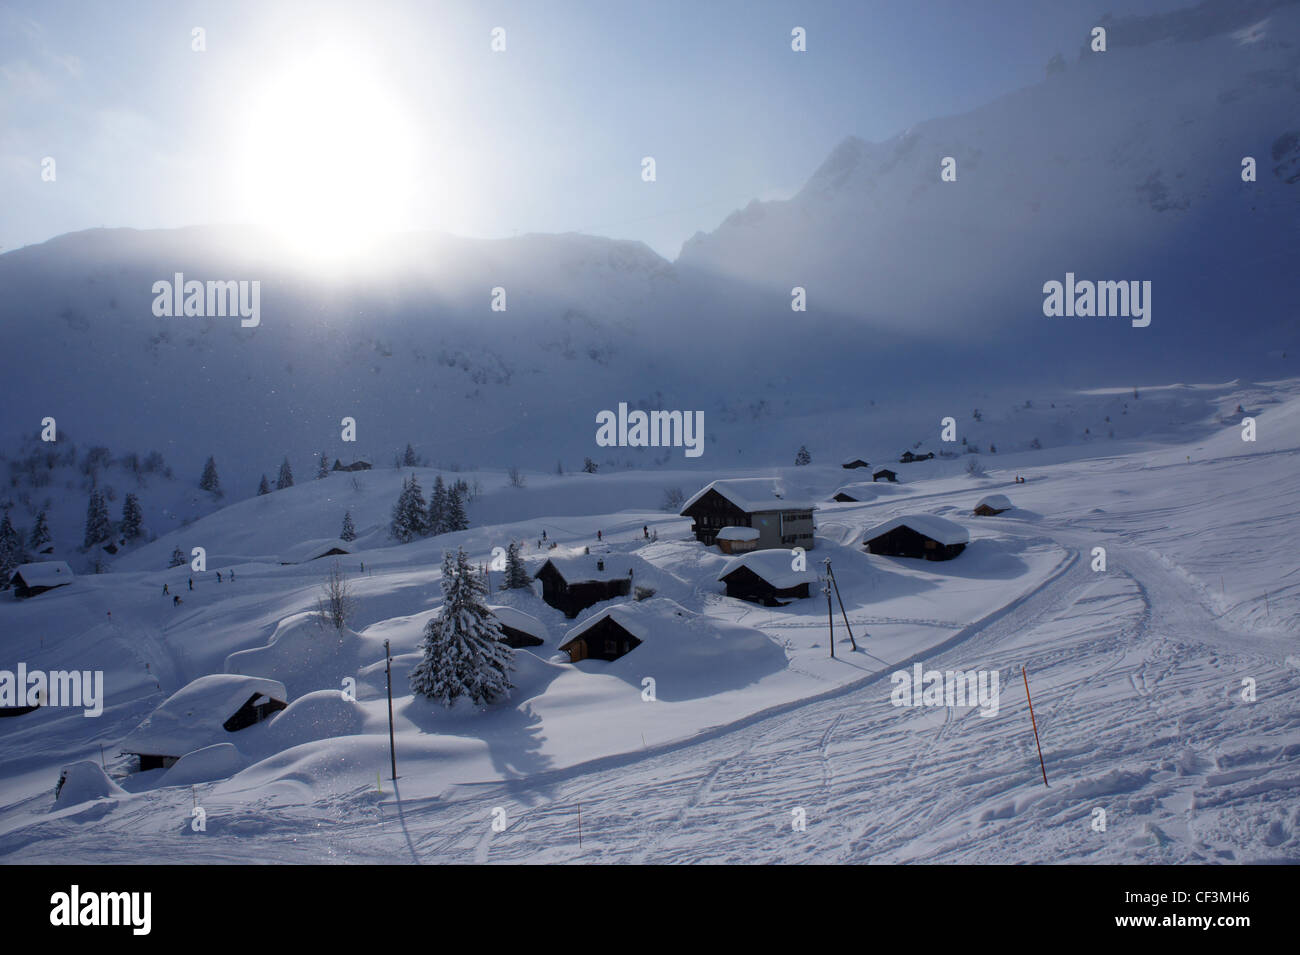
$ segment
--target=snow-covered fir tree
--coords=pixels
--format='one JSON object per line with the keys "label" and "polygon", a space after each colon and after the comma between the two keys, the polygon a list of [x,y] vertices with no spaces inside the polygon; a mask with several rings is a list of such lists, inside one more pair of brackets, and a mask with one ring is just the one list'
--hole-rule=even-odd
{"label": "snow-covered fir tree", "polygon": [[96,489],[91,492],[87,509],[83,547],[88,548],[107,540],[113,535],[107,507],[103,495]]}
{"label": "snow-covered fir tree", "polygon": [[221,490],[220,483],[215,464],[214,458],[210,456],[205,464],[199,484],[200,489],[219,495],[221,494]]}
{"label": "snow-covered fir tree", "polygon": [[531,580],[519,555],[518,545],[512,541],[507,548],[505,573],[506,579],[506,588],[511,589],[527,588]]}
{"label": "snow-covered fir tree", "polygon": [[598,465],[589,457],[584,458],[583,471],[592,474],[597,473],[598,469]]}
{"label": "snow-covered fir tree", "polygon": [[10,580],[16,568],[25,562],[26,557],[24,553],[21,536],[11,523],[7,509],[0,519],[0,576],[6,589],[9,585]]}
{"label": "snow-covered fir tree", "polygon": [[28,544],[31,553],[36,554],[53,540],[49,530],[47,522],[46,512],[43,508],[36,516],[35,523],[30,534]]}
{"label": "snow-covered fir tree", "polygon": [[350,512],[345,512],[342,524],[342,528],[339,536],[342,541],[349,542],[356,540],[356,532]]}
{"label": "snow-covered fir tree", "polygon": [[443,608],[439,616],[432,618],[426,626],[420,648],[424,657],[412,670],[410,684],[413,691],[451,707],[458,698],[466,697],[477,706],[504,698],[512,687],[508,677],[513,668],[513,652],[503,637],[498,624],[485,604],[485,584],[461,548],[455,555],[445,551],[442,567]]}
{"label": "snow-covered fir tree", "polygon": [[121,532],[123,537],[130,540],[140,537],[143,530],[143,514],[138,498],[134,493],[128,492],[124,499],[121,526]]}
{"label": "snow-covered fir tree", "polygon": [[461,486],[461,482],[457,482],[448,490],[445,523],[445,528],[447,532],[467,530],[469,526],[469,521],[464,507]]}
{"label": "snow-covered fir tree", "polygon": [[276,489],[281,490],[294,486],[294,481],[292,471],[287,455],[280,466]]}
{"label": "snow-covered fir tree", "polygon": [[431,493],[426,523],[427,533],[434,535],[438,535],[446,532],[446,521],[447,491],[442,477],[439,473],[435,478],[435,482]]}
{"label": "snow-covered fir tree", "polygon": [[271,492],[268,480],[264,473],[261,478],[257,492],[258,496],[268,494]]}
{"label": "snow-covered fir tree", "polygon": [[168,566],[170,568],[185,565],[187,561],[185,554],[178,546],[173,551],[170,558]]}
{"label": "snow-covered fir tree", "polygon": [[412,446],[409,442],[405,448],[402,460],[402,466],[407,467],[414,467],[418,466],[418,458]]}
{"label": "snow-covered fir tree", "polygon": [[395,539],[404,543],[424,535],[427,531],[427,522],[426,505],[417,477],[413,476],[409,479],[403,481],[403,489],[393,510],[390,532]]}
{"label": "snow-covered fir tree", "polygon": [[798,466],[805,466],[811,464],[811,456],[806,447],[807,446],[801,446],[796,455],[795,464]]}
{"label": "snow-covered fir tree", "polygon": [[322,451],[320,455],[320,459],[316,477],[318,480],[329,476],[329,471],[327,455],[325,451]]}

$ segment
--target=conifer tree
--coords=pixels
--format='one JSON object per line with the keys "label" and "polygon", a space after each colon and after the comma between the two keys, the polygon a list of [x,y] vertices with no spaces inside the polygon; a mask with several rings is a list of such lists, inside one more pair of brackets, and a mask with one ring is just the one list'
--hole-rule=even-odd
{"label": "conifer tree", "polygon": [[350,542],[356,540],[356,531],[349,511],[345,513],[340,534],[340,539],[346,542]]}
{"label": "conifer tree", "polygon": [[795,463],[798,466],[805,466],[811,464],[811,456],[806,447],[807,446],[801,446],[796,456]]}
{"label": "conifer tree", "polygon": [[105,541],[111,537],[112,531],[107,507],[102,494],[96,489],[91,492],[87,510],[83,547],[88,548]]}
{"label": "conifer tree", "polygon": [[442,476],[438,474],[435,480],[429,503],[426,525],[428,533],[432,535],[438,535],[447,532],[446,520],[447,492]]}
{"label": "conifer tree", "polygon": [[271,492],[268,480],[265,474],[263,474],[257,491],[258,496],[268,494]]}
{"label": "conifer tree", "polygon": [[402,466],[407,467],[414,467],[418,466],[418,459],[413,449],[412,445],[408,443],[405,448],[402,460]]}
{"label": "conifer tree", "polygon": [[461,487],[458,481],[448,492],[445,525],[448,532],[468,530],[469,526],[468,518],[463,504]]}
{"label": "conifer tree", "polygon": [[320,455],[320,460],[316,478],[321,479],[329,476],[329,471],[326,452],[322,451]]}
{"label": "conifer tree", "polygon": [[512,541],[507,548],[505,573],[506,579],[506,588],[511,589],[527,588],[531,580],[519,555],[518,545]]}
{"label": "conifer tree", "polygon": [[142,534],[143,514],[137,497],[134,493],[128,492],[124,499],[121,527],[122,536],[129,540],[137,538]]}
{"label": "conifer tree", "polygon": [[219,480],[216,469],[214,458],[210,456],[205,464],[199,485],[200,489],[219,495],[221,494],[221,489]]}
{"label": "conifer tree", "polygon": [[0,589],[8,589],[14,572],[24,561],[21,552],[21,539],[13,527],[6,511],[0,521]]}
{"label": "conifer tree", "polygon": [[281,490],[290,487],[294,485],[293,475],[287,455],[280,466],[276,489]]}
{"label": "conifer tree", "polygon": [[46,512],[43,508],[38,514],[29,538],[29,549],[34,554],[39,553],[43,547],[51,542],[52,538],[47,523]]}
{"label": "conifer tree", "polygon": [[168,564],[169,568],[185,565],[187,561],[185,554],[178,546],[173,551]]}
{"label": "conifer tree", "polygon": [[427,622],[421,647],[423,658],[412,670],[410,680],[412,691],[451,707],[458,698],[465,697],[478,706],[503,698],[511,688],[508,677],[513,668],[513,652],[502,636],[499,625],[486,606],[484,583],[461,548],[455,555],[445,551],[442,568],[443,607],[440,615]]}

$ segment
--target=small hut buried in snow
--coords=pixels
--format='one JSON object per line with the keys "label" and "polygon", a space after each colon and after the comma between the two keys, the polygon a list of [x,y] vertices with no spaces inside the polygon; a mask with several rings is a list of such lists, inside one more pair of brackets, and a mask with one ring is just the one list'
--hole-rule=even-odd
{"label": "small hut buried in snow", "polygon": [[15,599],[26,599],[56,588],[68,585],[74,580],[74,575],[68,564],[64,560],[24,564],[16,568],[10,582],[15,592]]}
{"label": "small hut buried in snow", "polygon": [[757,548],[760,536],[759,532],[756,528],[728,526],[718,530],[715,540],[720,550],[726,554],[742,553],[752,551]]}
{"label": "small hut buried in snow", "polygon": [[552,557],[547,559],[533,576],[543,584],[543,601],[574,619],[581,610],[599,602],[630,594],[633,580],[634,561],[627,556],[614,554],[600,555],[585,554],[567,557]]}
{"label": "small hut buried in snow", "polygon": [[842,469],[847,469],[870,468],[869,462],[865,458],[859,457],[853,457],[845,460],[842,464]]}
{"label": "small hut buried in snow", "polygon": [[508,645],[516,649],[532,646],[544,645],[548,635],[547,629],[536,617],[508,606],[490,605],[488,608],[496,620]]}
{"label": "small hut buried in snow", "polygon": [[279,681],[235,674],[213,674],[196,679],[172,695],[122,741],[119,748],[121,752],[139,756],[141,770],[169,767],[185,755],[216,743],[229,742],[229,735],[266,719],[287,706],[285,686]]}
{"label": "small hut buried in snow", "polygon": [[283,555],[280,561],[281,565],[299,564],[329,556],[352,554],[351,545],[340,539],[318,539],[306,541],[292,548]]}
{"label": "small hut buried in snow", "polygon": [[666,598],[652,598],[643,602],[621,603],[601,610],[570,630],[564,637],[559,649],[566,652],[574,663],[587,659],[615,660],[634,650],[644,642],[658,637],[665,639],[680,635],[693,616],[675,602]]}
{"label": "small hut buried in snow", "polygon": [[815,574],[807,570],[795,570],[791,568],[792,559],[788,551],[768,550],[733,558],[723,568],[717,579],[725,584],[727,596],[762,604],[766,606],[782,606],[790,600],[810,597],[810,587],[816,580]]}
{"label": "small hut buried in snow", "polygon": [[892,483],[897,483],[897,473],[889,469],[880,469],[873,474],[873,482],[881,480],[885,480]]}
{"label": "small hut buried in snow", "polygon": [[981,499],[974,508],[973,513],[980,516],[990,516],[1002,513],[1011,509],[1012,505],[1008,497],[1001,494],[992,494]]}
{"label": "small hut buried in snow", "polygon": [[906,515],[884,523],[867,532],[864,545],[871,554],[932,560],[936,561],[951,559],[959,555],[969,542],[969,535],[965,528],[947,519],[932,515]]}

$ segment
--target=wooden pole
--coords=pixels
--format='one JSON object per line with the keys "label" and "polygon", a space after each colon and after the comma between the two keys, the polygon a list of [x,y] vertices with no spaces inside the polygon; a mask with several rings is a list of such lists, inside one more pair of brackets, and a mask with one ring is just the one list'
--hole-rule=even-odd
{"label": "wooden pole", "polygon": [[829,558],[826,561],[827,572],[829,576],[835,592],[836,598],[841,608],[842,615],[846,629],[848,632],[853,650],[856,652],[858,648],[849,623],[844,605],[838,589],[837,581],[834,577]]}
{"label": "wooden pole", "polygon": [[581,809],[579,802],[577,806],[578,814],[578,831],[579,845],[581,849],[582,843]]}
{"label": "wooden pole", "polygon": [[1027,673],[1022,665],[1022,674],[1025,684],[1027,698],[1031,715],[1031,724],[1033,727],[1043,779],[1045,787],[1049,786],[1046,774],[1038,735],[1030,697],[1027,679]]}
{"label": "wooden pole", "polygon": [[835,659],[835,654],[833,630],[833,611],[831,599],[831,589],[828,582],[822,587],[827,599],[828,621],[828,626],[830,649],[830,656]]}
{"label": "wooden pole", "polygon": [[385,639],[386,661],[386,674],[388,705],[388,713],[390,737],[390,756],[392,771],[392,778],[395,782],[397,778],[395,759],[395,745],[391,683],[391,662],[390,641]]}

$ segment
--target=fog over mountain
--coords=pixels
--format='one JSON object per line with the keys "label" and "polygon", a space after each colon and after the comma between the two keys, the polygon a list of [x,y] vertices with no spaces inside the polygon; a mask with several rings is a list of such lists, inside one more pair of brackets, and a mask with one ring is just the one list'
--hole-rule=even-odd
{"label": "fog over mountain", "polygon": [[[171,231],[91,230],[0,255],[0,367],[11,399],[6,442],[32,433],[47,414],[79,442],[162,451],[179,470],[196,470],[209,453],[251,490],[258,473],[317,452],[386,458],[410,440],[430,461],[576,467],[594,447],[595,413],[618,405],[705,410],[709,457],[782,462],[819,429],[872,429],[873,407],[916,428],[945,406],[1002,388],[1011,396],[1033,384],[1085,387],[1164,381],[1279,378],[1295,372],[1300,206],[1300,5],[1212,3],[1166,16],[1108,21],[1109,51],[1067,57],[1038,84],[964,115],[930,119],[881,144],[846,138],[789,201],[752,203],[666,261],[641,243],[565,233],[489,241],[430,234],[394,235],[365,266],[336,270],[299,263],[254,228],[204,227]],[[1151,325],[1135,329],[1126,318],[1045,318],[1043,285],[1077,279],[1152,282]],[[156,317],[153,286],[178,274],[187,280],[259,280],[260,324],[247,329],[232,317]],[[618,449],[618,462],[683,464],[680,451]],[[344,415],[360,423],[356,450],[337,441]],[[1241,181],[1243,154],[1257,160],[1257,182]],[[791,311],[791,289],[806,289],[807,312]],[[944,157],[955,159],[956,181],[940,181]],[[493,288],[506,290],[506,311],[491,309]]]}

